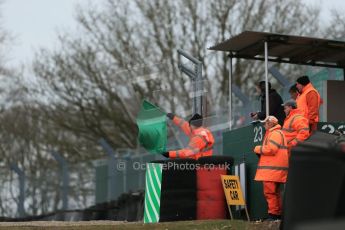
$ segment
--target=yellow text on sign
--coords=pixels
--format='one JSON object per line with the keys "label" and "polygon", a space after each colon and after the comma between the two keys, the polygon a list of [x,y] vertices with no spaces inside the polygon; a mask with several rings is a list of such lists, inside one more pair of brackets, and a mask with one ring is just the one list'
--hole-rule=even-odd
{"label": "yellow text on sign", "polygon": [[221,179],[222,181],[223,187],[227,202],[228,205],[245,205],[245,201],[243,197],[243,195],[240,184],[238,176],[226,175],[221,175]]}

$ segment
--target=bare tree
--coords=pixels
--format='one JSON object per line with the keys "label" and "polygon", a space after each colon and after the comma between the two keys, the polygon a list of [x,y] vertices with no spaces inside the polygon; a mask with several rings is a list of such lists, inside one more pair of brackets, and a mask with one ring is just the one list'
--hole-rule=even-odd
{"label": "bare tree", "polygon": [[[102,6],[91,4],[77,9],[77,18],[81,35],[77,36],[67,33],[59,34],[60,48],[55,50],[43,49],[37,52],[33,66],[35,78],[29,85],[16,82],[7,94],[6,111],[1,114],[0,152],[7,163],[15,162],[28,171],[32,182],[27,191],[32,198],[28,202],[30,213],[37,214],[55,210],[59,207],[59,185],[57,181],[47,181],[42,179],[45,175],[52,176],[59,168],[48,152],[53,149],[58,150],[72,164],[89,161],[102,156],[97,142],[103,137],[115,148],[127,147],[132,148],[136,147],[137,128],[134,120],[142,99],[149,99],[169,111],[189,115],[192,104],[190,95],[191,87],[190,80],[178,71],[177,64],[179,60],[176,49],[181,48],[202,61],[208,100],[210,108],[209,113],[226,99],[228,92],[228,79],[227,54],[206,50],[211,46],[243,31],[249,30],[301,35],[313,35],[321,33],[318,24],[318,9],[313,9],[296,0],[248,0],[238,1],[221,0],[213,1],[179,0],[175,1],[161,0],[106,0]],[[235,61],[234,66],[235,83],[248,93],[254,82],[263,76],[263,63]],[[91,191],[90,186],[84,186],[75,179],[72,193],[74,202],[82,207]],[[0,199],[0,209],[4,214],[13,215],[7,211],[10,205],[4,200]],[[86,182],[90,171],[80,171],[73,175]],[[2,175],[4,180],[13,181],[13,174]],[[289,66],[283,71],[296,71]],[[82,197],[78,191],[84,191]],[[17,196],[13,192],[12,199]]]}
{"label": "bare tree", "polygon": [[345,24],[345,18],[343,14],[336,9],[332,9],[334,10],[331,10],[331,19],[323,35],[327,38],[332,39],[344,41],[345,39],[345,32],[343,28],[344,28]]}
{"label": "bare tree", "polygon": [[[25,172],[26,180],[26,215],[36,215],[55,211],[61,208],[61,186],[60,169],[58,163],[53,158],[51,152],[54,150],[60,153],[69,163],[71,187],[69,193],[69,201],[77,207],[82,208],[91,203],[83,203],[82,200],[93,195],[93,188],[88,181],[92,181],[93,168],[91,166],[90,156],[98,157],[103,155],[97,153],[97,149],[95,145],[82,144],[82,142],[75,139],[73,134],[61,129],[55,129],[54,123],[46,122],[45,114],[41,108],[36,108],[29,105],[21,105],[19,106],[12,106],[0,115],[0,127],[2,131],[0,134],[0,151],[1,159],[3,159],[1,180],[5,187],[0,193],[0,210],[1,216],[15,216],[16,212],[15,207],[18,203],[18,182],[14,173],[9,170],[9,165],[14,162]],[[78,148],[78,143],[88,147],[84,149]]]}
{"label": "bare tree", "polygon": [[[42,85],[40,95],[50,95],[49,106],[54,109],[55,122],[79,135],[89,139],[105,138],[116,147],[136,146],[135,136],[136,130],[133,120],[142,98],[148,98],[163,106],[167,111],[175,111],[179,109],[191,107],[189,79],[177,70],[177,49],[181,48],[203,61],[204,75],[207,80],[208,100],[213,104],[219,104],[222,98],[227,95],[228,75],[226,53],[218,54],[207,50],[207,47],[245,30],[254,30],[303,35],[314,34],[318,27],[318,10],[309,8],[298,1],[256,1],[252,0],[238,1],[172,1],[152,0],[128,2],[107,0],[103,7],[96,11],[97,7],[79,8],[77,19],[86,36],[77,38],[66,35],[61,36],[61,49],[53,52],[43,50],[37,56],[34,66],[34,70],[38,80]],[[234,70],[235,82],[246,91],[263,75],[262,63],[236,61]],[[159,81],[151,79],[138,83],[138,77],[153,74],[160,74]],[[71,120],[63,119],[63,114],[68,114]]]}

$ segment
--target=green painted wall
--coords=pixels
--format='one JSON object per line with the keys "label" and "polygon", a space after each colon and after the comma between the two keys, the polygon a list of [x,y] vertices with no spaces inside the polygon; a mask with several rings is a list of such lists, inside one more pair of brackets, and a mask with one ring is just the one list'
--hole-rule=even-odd
{"label": "green painted wall", "polygon": [[223,154],[233,156],[235,161],[235,165],[240,163],[245,162],[246,166],[247,182],[246,184],[247,194],[246,200],[250,217],[252,219],[263,218],[266,214],[267,207],[265,199],[263,196],[262,183],[254,181],[254,178],[258,161],[258,157],[252,151],[255,146],[261,144],[264,134],[264,129],[262,125],[258,124],[256,125],[250,125],[236,130],[228,131],[223,133]]}

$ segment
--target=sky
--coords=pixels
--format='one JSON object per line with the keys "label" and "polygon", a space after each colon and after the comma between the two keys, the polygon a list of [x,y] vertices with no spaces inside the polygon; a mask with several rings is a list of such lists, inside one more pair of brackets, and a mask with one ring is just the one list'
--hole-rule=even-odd
{"label": "sky", "polygon": [[[39,47],[54,48],[57,43],[57,31],[67,30],[72,31],[76,28],[75,13],[74,9],[76,4],[84,5],[87,4],[88,0],[2,0],[3,2],[1,6],[2,26],[12,34],[13,38],[8,61],[11,66],[27,63],[31,61],[34,53]],[[324,8],[321,13],[321,17],[325,22],[329,20],[331,7],[336,8],[345,12],[345,0],[299,0],[308,4],[315,5],[315,4],[320,5]],[[103,0],[94,0],[94,2],[98,1],[100,2]]]}
{"label": "sky", "polygon": [[11,64],[25,63],[31,60],[35,51],[40,47],[46,47],[53,48],[57,43],[57,32],[64,30],[72,30],[76,28],[75,11],[74,9],[77,4],[87,3],[87,0],[2,0],[1,10],[2,24],[3,28],[10,32],[12,38],[11,41],[11,50],[9,60]]}

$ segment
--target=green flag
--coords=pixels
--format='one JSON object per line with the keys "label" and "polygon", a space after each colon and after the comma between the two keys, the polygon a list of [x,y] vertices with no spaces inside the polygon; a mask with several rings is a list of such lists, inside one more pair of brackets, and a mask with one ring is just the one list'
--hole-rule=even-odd
{"label": "green flag", "polygon": [[151,153],[161,153],[166,152],[167,137],[167,133],[166,114],[163,112],[156,106],[145,100],[144,100],[142,104],[141,108],[136,119],[139,130],[138,138],[140,143],[145,149]]}

